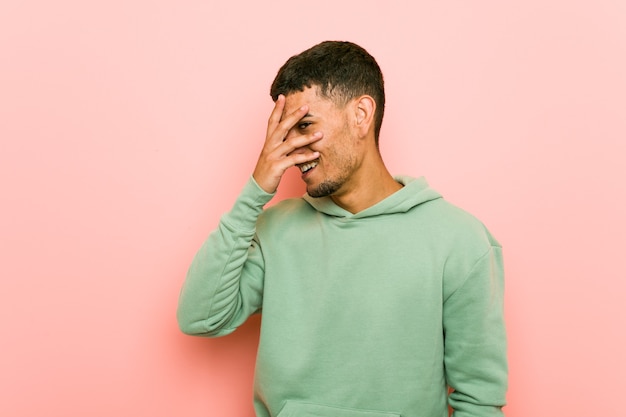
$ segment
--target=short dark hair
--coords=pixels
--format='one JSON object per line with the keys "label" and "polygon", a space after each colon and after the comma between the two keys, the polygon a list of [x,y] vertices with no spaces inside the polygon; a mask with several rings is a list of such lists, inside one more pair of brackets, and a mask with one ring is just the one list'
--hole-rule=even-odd
{"label": "short dark hair", "polygon": [[286,95],[298,91],[302,91],[307,87],[317,86],[322,96],[332,100],[338,105],[345,105],[352,99],[364,94],[370,95],[376,103],[374,126],[375,139],[377,144],[383,117],[385,103],[384,84],[383,76],[379,66],[374,58],[363,48],[351,42],[339,41],[324,41],[288,59],[278,72],[269,92],[275,102],[280,94]]}

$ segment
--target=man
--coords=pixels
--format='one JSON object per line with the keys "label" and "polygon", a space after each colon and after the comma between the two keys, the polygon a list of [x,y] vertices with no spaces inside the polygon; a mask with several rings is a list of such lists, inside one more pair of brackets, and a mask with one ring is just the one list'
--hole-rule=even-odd
{"label": "man", "polygon": [[[375,60],[362,48],[349,42],[324,42],[289,59],[279,71],[270,90],[276,105],[269,119],[266,140],[254,172],[232,208],[196,255],[181,293],[178,315],[181,330],[190,335],[219,336],[231,333],[251,315],[262,311],[261,334],[256,366],[254,405],[258,417],[447,417],[449,404],[457,417],[502,416],[507,380],[506,350],[502,308],[503,282],[501,247],[477,219],[444,201],[422,178],[392,177],[385,166],[377,146],[384,106],[383,76]],[[286,169],[297,166],[308,191],[305,197],[285,200],[264,211],[263,206],[270,201]]]}

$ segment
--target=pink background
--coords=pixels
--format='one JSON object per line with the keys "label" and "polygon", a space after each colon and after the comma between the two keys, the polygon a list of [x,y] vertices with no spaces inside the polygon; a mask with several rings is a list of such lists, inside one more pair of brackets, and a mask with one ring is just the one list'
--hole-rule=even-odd
{"label": "pink background", "polygon": [[[622,415],[625,364],[624,317],[626,226],[625,168],[626,142],[626,1],[378,1],[252,2],[146,0],[72,1],[4,1],[0,6],[0,320],[2,335],[0,362],[0,416],[252,416],[251,385],[259,322],[257,317],[228,338],[209,340],[183,336],[174,321],[178,292],[192,256],[249,177],[263,142],[266,120],[273,105],[267,92],[278,67],[290,56],[324,39],[350,39],[366,47],[378,60],[386,76],[388,106],[381,139],[382,153],[392,173],[422,175],[449,200],[479,216],[505,246],[510,367],[509,417]],[[280,198],[303,193],[297,174],[290,172],[280,190]]]}

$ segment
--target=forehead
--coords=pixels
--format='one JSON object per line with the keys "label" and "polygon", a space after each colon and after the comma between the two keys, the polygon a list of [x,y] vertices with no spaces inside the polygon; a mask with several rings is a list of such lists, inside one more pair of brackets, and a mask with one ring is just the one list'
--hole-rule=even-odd
{"label": "forehead", "polygon": [[285,97],[285,106],[283,112],[283,116],[292,113],[302,106],[307,104],[309,107],[309,113],[313,115],[329,111],[336,111],[337,107],[333,101],[327,98],[323,97],[319,94],[319,87],[315,86],[310,88],[306,88],[302,91],[297,91],[293,93],[289,94]]}

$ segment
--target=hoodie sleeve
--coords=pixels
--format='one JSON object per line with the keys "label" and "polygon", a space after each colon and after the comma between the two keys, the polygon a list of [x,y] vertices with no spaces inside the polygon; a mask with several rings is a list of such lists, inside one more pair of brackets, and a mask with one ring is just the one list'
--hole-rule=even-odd
{"label": "hoodie sleeve", "polygon": [[445,350],[444,355],[447,382],[453,390],[449,397],[449,402],[454,411],[453,417],[503,417],[502,408],[505,404],[507,385],[506,339],[503,314],[503,290],[504,284],[502,258],[502,249],[498,246],[493,246],[472,265],[461,285],[445,300],[443,314],[445,338]]}
{"label": "hoodie sleeve", "polygon": [[261,309],[264,277],[264,265],[261,247],[255,235],[257,217],[263,212],[263,206],[274,196],[262,190],[251,176],[230,212],[222,216],[217,229],[213,231],[194,257],[188,272],[180,294],[177,314],[177,318],[181,331],[189,335],[204,336],[222,336],[231,333],[250,316]]}

